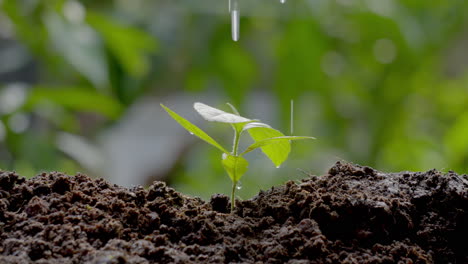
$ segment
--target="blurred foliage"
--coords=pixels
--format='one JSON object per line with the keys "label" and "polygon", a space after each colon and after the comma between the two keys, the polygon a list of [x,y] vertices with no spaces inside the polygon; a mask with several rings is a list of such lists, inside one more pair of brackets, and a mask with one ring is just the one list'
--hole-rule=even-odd
{"label": "blurred foliage", "polygon": [[[294,100],[296,108],[295,129],[298,134],[315,136],[319,139],[312,144],[294,144],[299,156],[289,166],[318,171],[329,165],[328,161],[339,158],[387,170],[452,169],[465,174],[468,170],[468,56],[466,50],[468,35],[468,2],[464,0],[442,1],[399,0],[292,0],[283,5],[263,0],[253,7],[243,0],[246,15],[241,19],[241,40],[237,44],[231,40],[228,12],[218,14],[216,1],[160,1],[140,0],[130,1],[24,0],[0,0],[0,43],[12,43],[20,54],[15,57],[10,53],[0,53],[0,133],[0,167],[28,173],[44,170],[78,170],[81,165],[56,148],[57,132],[67,132],[91,139],[117,122],[139,99],[150,96],[160,96],[185,91],[194,95],[216,91],[245,111],[250,97],[257,93],[269,94],[277,107],[278,129],[288,130],[290,101]],[[190,192],[200,192],[217,187],[225,181],[213,180],[224,172],[205,159],[186,158],[174,181]],[[2,71],[21,59],[36,70],[31,73],[24,64],[20,76],[12,77]],[[219,158],[203,148],[197,148],[198,155],[186,155]],[[261,5],[278,5],[271,13],[263,10]],[[268,179],[260,183],[252,181],[248,184],[266,186],[274,180]],[[294,173],[283,171],[283,180]],[[203,182],[213,182],[209,188]],[[246,196],[255,191],[246,191]]]}

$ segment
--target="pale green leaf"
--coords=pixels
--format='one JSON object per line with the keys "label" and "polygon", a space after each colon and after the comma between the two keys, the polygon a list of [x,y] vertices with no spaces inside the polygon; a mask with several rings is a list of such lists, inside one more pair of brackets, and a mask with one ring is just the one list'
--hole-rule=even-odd
{"label": "pale green leaf", "polygon": [[[279,166],[287,159],[291,149],[289,140],[280,140],[273,144],[268,144],[261,147],[263,153],[272,161],[275,166]],[[285,135],[279,131],[274,129],[270,127],[262,126],[258,126],[256,127],[252,127],[247,130],[254,141],[257,142],[271,138],[284,137]]]}
{"label": "pale green leaf", "polygon": [[207,134],[202,130],[187,120],[171,110],[162,104],[160,104],[172,118],[176,121],[183,127],[191,133],[196,136],[208,143],[212,145],[220,150],[225,153],[229,153],[223,147]]}
{"label": "pale green leaf", "polygon": [[238,135],[239,135],[244,131],[244,127],[251,122],[254,122],[252,121],[248,122],[238,123],[231,123],[231,125]]}
{"label": "pale green leaf", "polygon": [[80,73],[97,87],[101,88],[108,87],[109,79],[108,65],[106,59],[104,44],[100,41],[99,36],[93,29],[85,24],[79,23],[71,23],[65,19],[60,14],[53,12],[46,12],[43,16],[45,26],[47,30],[54,51],[59,54],[72,66]]}
{"label": "pale green leaf", "polygon": [[229,176],[234,183],[237,183],[240,179],[246,172],[248,168],[248,164],[247,160],[240,156],[235,156],[227,154],[223,154],[223,156],[222,163]]}
{"label": "pale green leaf", "polygon": [[251,122],[247,124],[243,127],[243,128],[242,132],[253,128],[268,128],[272,129],[269,125],[264,123],[258,122]]}
{"label": "pale green leaf", "polygon": [[51,103],[62,106],[65,108],[76,111],[82,111],[99,113],[111,119],[115,119],[119,118],[123,110],[123,106],[115,99],[113,98],[86,87],[46,87],[36,86],[31,91],[23,107],[24,110],[31,110],[39,105],[44,104]]}
{"label": "pale green leaf", "polygon": [[[231,123],[232,126],[236,133],[239,135],[244,131],[245,131],[245,127],[247,124],[256,122],[259,120],[251,120],[249,121],[248,121],[240,123]],[[230,107],[234,114],[240,116],[240,114],[238,111],[232,104],[228,103],[226,104]]]}
{"label": "pale green leaf", "polygon": [[242,117],[238,115],[226,112],[202,103],[196,102],[198,103],[194,103],[194,108],[202,117],[208,121],[227,123],[240,123],[251,122],[252,120]]}
{"label": "pale green leaf", "polygon": [[112,53],[126,72],[135,77],[143,77],[150,69],[150,55],[155,53],[157,46],[156,40],[149,34],[134,27],[130,27],[120,23],[112,18],[104,16],[95,12],[88,12],[86,18],[88,23],[94,27],[100,34],[108,47],[110,53]]}
{"label": "pale green leaf", "polygon": [[272,144],[275,144],[279,142],[284,141],[288,142],[292,140],[294,140],[315,139],[314,137],[300,136],[286,136],[282,137],[278,137],[270,138],[258,141],[249,146],[241,155],[243,155],[256,149],[262,147]]}

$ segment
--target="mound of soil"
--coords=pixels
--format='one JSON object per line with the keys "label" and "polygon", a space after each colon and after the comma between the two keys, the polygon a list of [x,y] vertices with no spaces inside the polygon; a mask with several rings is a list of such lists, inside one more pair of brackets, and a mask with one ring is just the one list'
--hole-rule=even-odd
{"label": "mound of soil", "polygon": [[92,179],[84,175],[69,176],[58,173],[43,174],[27,180],[12,172],[0,172],[0,263],[236,263],[468,263],[468,177],[451,172],[444,174],[434,170],[423,173],[382,173],[367,167],[338,163],[324,176],[312,176],[299,183],[292,182],[261,192],[251,200],[238,201],[235,213],[229,214],[229,198],[223,195],[214,195],[209,202],[183,195],[161,182],[155,182],[147,189],[137,187],[129,189],[113,185],[101,179]]}

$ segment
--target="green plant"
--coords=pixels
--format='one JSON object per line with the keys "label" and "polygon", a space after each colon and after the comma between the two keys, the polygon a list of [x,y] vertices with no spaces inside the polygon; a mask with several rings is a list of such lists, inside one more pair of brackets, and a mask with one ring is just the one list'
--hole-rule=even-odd
{"label": "green plant", "polygon": [[[261,148],[263,152],[273,163],[278,168],[287,158],[291,149],[290,140],[316,139],[312,137],[300,136],[286,136],[279,131],[270,127],[270,126],[255,119],[249,119],[241,116],[233,106],[229,104],[234,113],[229,113],[198,102],[193,105],[195,109],[206,121],[218,122],[231,124],[234,130],[234,134],[233,147],[231,152],[228,151],[211,137],[199,128],[188,121],[162,104],[161,105],[168,113],[171,117],[192,134],[196,136],[222,151],[222,164],[232,181],[231,204],[231,213],[234,209],[235,205],[235,192],[237,184],[240,179],[247,171],[248,163],[243,155],[256,149]],[[242,152],[239,152],[239,141],[241,136],[246,130],[255,142]]]}

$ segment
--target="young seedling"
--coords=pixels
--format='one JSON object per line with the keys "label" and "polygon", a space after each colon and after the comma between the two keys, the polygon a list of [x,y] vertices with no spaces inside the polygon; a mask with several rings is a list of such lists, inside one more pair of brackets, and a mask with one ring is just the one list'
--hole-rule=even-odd
{"label": "young seedling", "polygon": [[[246,173],[248,166],[248,161],[242,156],[260,147],[263,152],[273,163],[278,168],[287,158],[291,149],[290,140],[316,139],[312,137],[302,136],[286,136],[282,133],[266,124],[254,119],[250,119],[240,116],[237,110],[231,104],[227,104],[231,107],[233,113],[229,113],[198,102],[194,104],[195,110],[205,119],[208,121],[226,123],[230,124],[234,128],[233,150],[229,152],[211,137],[199,128],[168,108],[162,104],[161,105],[173,119],[192,134],[198,137],[223,152],[221,161],[224,168],[227,172],[232,182],[231,203],[231,214],[235,206],[235,193],[237,185],[242,176]],[[239,152],[239,141],[241,136],[246,130],[255,142],[241,152]]]}

